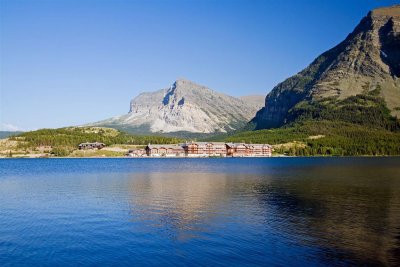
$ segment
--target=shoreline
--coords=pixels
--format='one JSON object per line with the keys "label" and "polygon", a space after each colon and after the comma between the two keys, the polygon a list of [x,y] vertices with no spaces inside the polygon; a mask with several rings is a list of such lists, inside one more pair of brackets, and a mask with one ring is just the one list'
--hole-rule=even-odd
{"label": "shoreline", "polygon": [[265,158],[381,158],[400,157],[400,155],[354,155],[350,156],[332,155],[326,155],[304,156],[295,156],[279,155],[274,156],[254,156],[232,157],[0,157],[0,161],[5,159],[9,160],[18,159],[244,159]]}

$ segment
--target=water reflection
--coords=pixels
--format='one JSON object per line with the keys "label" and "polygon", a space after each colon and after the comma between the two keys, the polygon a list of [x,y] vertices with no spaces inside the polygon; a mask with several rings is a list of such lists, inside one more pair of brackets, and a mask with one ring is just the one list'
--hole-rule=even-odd
{"label": "water reflection", "polygon": [[133,220],[141,220],[142,222],[151,224],[151,226],[163,228],[169,235],[174,234],[176,239],[184,239],[194,237],[197,231],[201,231],[206,222],[218,216],[223,217],[223,210],[221,210],[224,202],[229,201],[229,196],[226,191],[228,176],[227,174],[185,173],[149,173],[145,174],[138,174],[132,175],[129,186],[132,214]]}
{"label": "water reflection", "polygon": [[280,232],[284,232],[292,238],[296,238],[301,245],[308,246],[315,246],[321,248],[324,253],[325,260],[330,261],[339,259],[361,264],[369,264],[400,265],[399,243],[400,229],[400,172],[398,168],[391,169],[383,168],[378,171],[374,167],[365,166],[361,168],[347,167],[326,168],[326,166],[315,166],[311,168],[300,169],[289,179],[274,179],[271,185],[258,184],[258,197],[263,205],[273,205],[279,214],[280,221],[276,226]]}
{"label": "water reflection", "polygon": [[[181,265],[232,266],[252,265],[256,266],[375,265],[400,266],[400,158],[384,159],[301,159],[252,159],[162,160],[87,160],[23,161],[23,168],[18,169],[18,161],[0,162],[0,265],[49,266],[104,265],[177,266]],[[47,167],[45,172],[31,171]]]}
{"label": "water reflection", "polygon": [[227,225],[237,224],[248,225],[257,230],[260,238],[266,242],[272,242],[276,236],[298,246],[311,248],[309,257],[318,257],[320,261],[330,263],[369,264],[400,265],[399,253],[400,217],[400,172],[396,169],[386,169],[379,172],[378,177],[372,176],[369,168],[360,169],[351,167],[331,168],[310,166],[303,168],[298,168],[295,174],[289,170],[276,174],[265,175],[202,173],[151,173],[135,174],[130,177],[129,190],[132,220],[141,222],[156,229],[162,229],[161,233],[182,241],[198,237],[208,231],[218,221]]}

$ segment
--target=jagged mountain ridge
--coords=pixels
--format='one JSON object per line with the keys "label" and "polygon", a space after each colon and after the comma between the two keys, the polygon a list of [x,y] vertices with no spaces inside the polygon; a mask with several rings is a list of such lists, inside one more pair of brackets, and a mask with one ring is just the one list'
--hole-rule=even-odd
{"label": "jagged mountain ridge", "polygon": [[317,57],[308,67],[274,87],[265,100],[265,106],[260,110],[252,121],[256,124],[256,129],[279,127],[289,122],[289,113],[300,103],[304,101],[317,101],[330,98],[335,99],[345,99],[351,96],[368,93],[379,88],[379,94],[384,100],[392,115],[400,118],[400,4],[391,7],[374,9],[365,17],[361,21],[351,34],[340,44]]}
{"label": "jagged mountain ridge", "polygon": [[142,93],[131,101],[129,113],[91,124],[95,126],[101,126],[117,128],[137,133],[172,133],[177,132],[200,133],[208,134],[213,133],[222,133],[232,131],[245,125],[256,113],[258,109],[257,107],[240,99],[217,92],[188,80],[178,79],[171,87],[153,92]]}

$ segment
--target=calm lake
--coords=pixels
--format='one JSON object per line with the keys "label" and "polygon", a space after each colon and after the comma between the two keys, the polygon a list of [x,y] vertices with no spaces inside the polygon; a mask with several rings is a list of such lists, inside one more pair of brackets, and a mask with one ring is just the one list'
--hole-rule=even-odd
{"label": "calm lake", "polygon": [[400,265],[400,158],[227,158],[219,159],[0,159],[0,266],[122,266],[182,266],[186,265],[205,266],[285,266]]}

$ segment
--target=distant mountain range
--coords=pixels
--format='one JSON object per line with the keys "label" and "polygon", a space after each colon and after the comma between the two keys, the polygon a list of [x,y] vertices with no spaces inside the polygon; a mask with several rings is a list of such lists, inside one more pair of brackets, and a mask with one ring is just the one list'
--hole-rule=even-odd
{"label": "distant mountain range", "polygon": [[361,122],[374,127],[380,124],[380,120],[393,120],[393,116],[400,118],[400,4],[391,7],[379,8],[372,11],[365,17],[361,21],[351,34],[341,43],[319,56],[305,69],[279,84],[267,95],[264,106],[253,120],[256,125],[256,129],[277,128],[297,120],[308,118],[314,119],[341,120],[353,123]]}
{"label": "distant mountain range", "polygon": [[138,134],[160,133],[172,135],[181,135],[185,133],[211,134],[231,132],[240,128],[247,124],[255,115],[257,111],[263,104],[265,96],[250,96],[239,98],[220,93],[188,80],[181,79],[176,81],[169,88],[163,89],[153,92],[142,93],[131,101],[129,113],[94,123],[88,124],[92,126],[99,126],[115,128]]}
{"label": "distant mountain range", "polygon": [[264,100],[264,96],[246,96],[237,98],[220,93],[187,80],[178,80],[169,88],[141,94],[131,101],[129,113],[94,123],[88,125],[115,128],[129,132],[143,134],[153,133],[180,136],[184,133],[209,134],[231,133],[244,127],[250,120],[256,129],[277,128],[299,120],[310,119],[339,121],[389,129],[397,129],[399,123],[395,116],[400,117],[400,4],[391,7],[379,8],[369,12],[343,42],[319,56],[305,69],[274,87]]}

